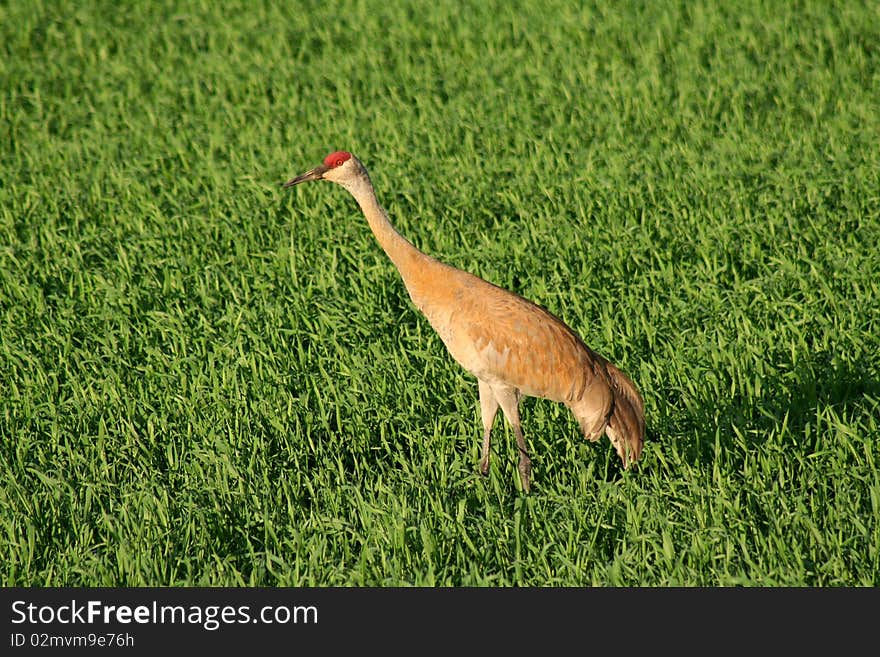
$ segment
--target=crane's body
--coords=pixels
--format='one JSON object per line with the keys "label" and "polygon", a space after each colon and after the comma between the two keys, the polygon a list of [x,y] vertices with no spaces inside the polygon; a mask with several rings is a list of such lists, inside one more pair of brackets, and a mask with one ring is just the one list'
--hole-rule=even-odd
{"label": "crane's body", "polygon": [[643,403],[636,386],[618,368],[587,347],[573,331],[552,313],[520,296],[421,252],[395,230],[378,200],[365,168],[352,154],[341,151],[329,154],[322,165],[289,181],[285,186],[323,178],[339,183],[354,196],[378,242],[398,270],[412,300],[438,334],[454,359],[478,379],[483,432],[481,472],[488,474],[491,431],[499,406],[513,428],[520,454],[519,471],[524,490],[529,490],[531,466],[520,424],[518,406],[521,395],[542,397],[568,405],[577,420],[586,439],[595,441],[606,432],[626,467],[640,457],[645,431]]}

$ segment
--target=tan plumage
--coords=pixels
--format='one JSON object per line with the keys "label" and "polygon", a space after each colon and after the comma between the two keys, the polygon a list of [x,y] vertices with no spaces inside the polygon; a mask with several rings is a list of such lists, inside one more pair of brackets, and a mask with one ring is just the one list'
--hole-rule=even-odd
{"label": "tan plumage", "polygon": [[520,424],[518,406],[521,395],[542,397],[567,404],[576,418],[586,439],[596,441],[606,432],[626,467],[640,458],[645,432],[643,401],[633,382],[615,366],[587,347],[573,331],[550,312],[524,298],[424,254],[396,232],[376,197],[366,170],[357,158],[344,151],[328,154],[323,164],[285,183],[286,187],[310,180],[325,179],[341,184],[354,196],[379,243],[396,266],[413,301],[438,334],[455,360],[478,379],[482,421],[484,430],[481,460],[481,473],[488,474],[491,430],[499,406],[513,428],[520,454],[519,469],[523,490],[529,490],[531,466]]}

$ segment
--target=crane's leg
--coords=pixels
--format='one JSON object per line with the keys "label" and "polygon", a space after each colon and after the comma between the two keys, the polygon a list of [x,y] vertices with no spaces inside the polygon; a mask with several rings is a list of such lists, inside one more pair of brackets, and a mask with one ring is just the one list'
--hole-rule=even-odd
{"label": "crane's leg", "polygon": [[481,417],[484,430],[480,466],[480,470],[483,475],[487,475],[489,471],[490,449],[491,432],[499,405],[489,384],[481,380],[478,380],[479,388],[479,397],[481,412]]}
{"label": "crane's leg", "polygon": [[496,399],[500,405],[503,413],[512,427],[516,440],[519,453],[519,471],[523,490],[528,493],[530,486],[531,464],[521,427],[518,408],[520,393],[516,388],[496,386],[491,389]]}

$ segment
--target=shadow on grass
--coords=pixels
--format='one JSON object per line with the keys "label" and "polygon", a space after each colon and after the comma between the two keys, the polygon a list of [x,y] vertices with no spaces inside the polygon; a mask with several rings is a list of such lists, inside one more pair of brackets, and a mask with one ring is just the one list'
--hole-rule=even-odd
{"label": "shadow on grass", "polygon": [[[760,449],[772,435],[786,447],[806,454],[818,449],[822,436],[821,424],[828,421],[828,411],[847,424],[860,425],[880,411],[880,378],[861,363],[852,364],[842,363],[828,352],[817,354],[813,360],[763,380],[761,394],[753,396],[737,395],[726,399],[704,400],[694,410],[666,415],[653,427],[649,422],[646,449],[653,443],[662,444],[665,436],[685,437],[685,455],[690,462],[710,463],[716,460],[716,442],[730,454],[741,453],[743,441],[747,450]],[[731,457],[739,461],[742,456]]]}

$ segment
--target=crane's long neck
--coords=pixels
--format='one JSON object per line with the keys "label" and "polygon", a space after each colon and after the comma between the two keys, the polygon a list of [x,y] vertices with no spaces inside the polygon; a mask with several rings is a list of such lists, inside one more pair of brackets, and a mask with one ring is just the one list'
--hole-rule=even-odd
{"label": "crane's long neck", "polygon": [[462,277],[467,278],[471,275],[445,264],[422,252],[397,232],[391,224],[386,212],[379,203],[367,173],[361,168],[360,174],[343,182],[343,186],[354,196],[378,242],[397,268],[412,301],[439,333],[445,342],[449,337],[448,327],[450,310],[455,306],[456,289],[460,290]]}
{"label": "crane's long neck", "polygon": [[396,267],[407,285],[416,276],[420,263],[435,262],[434,259],[422,252],[406,239],[393,227],[386,212],[376,197],[375,191],[365,171],[363,176],[345,186],[357,201],[372,231],[380,245]]}

